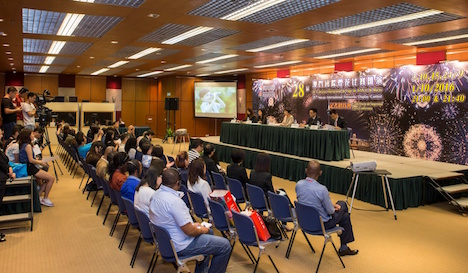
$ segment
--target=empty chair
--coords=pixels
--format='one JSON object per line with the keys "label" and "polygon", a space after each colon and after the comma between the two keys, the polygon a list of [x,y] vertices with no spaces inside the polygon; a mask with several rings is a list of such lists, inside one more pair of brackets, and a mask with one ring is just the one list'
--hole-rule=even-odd
{"label": "empty chair", "polygon": [[247,193],[249,197],[250,204],[252,208],[262,213],[265,211],[267,211],[269,215],[270,214],[270,210],[268,206],[267,200],[264,193],[263,189],[257,186],[247,183],[246,186]]}
{"label": "empty chair", "polygon": [[192,213],[196,216],[201,219],[206,219],[210,220],[210,216],[206,205],[203,197],[201,194],[193,192],[189,190],[188,189],[188,194],[192,210]]}
{"label": "empty chair", "polygon": [[119,209],[114,221],[113,225],[110,232],[110,236],[113,236],[113,234],[119,221],[120,215],[127,215],[125,204],[123,202],[120,191],[119,190],[111,189],[111,191],[113,191],[115,195],[117,203]]}
{"label": "empty chair", "polygon": [[124,197],[122,197],[122,200],[125,205],[127,214],[128,220],[124,233],[123,233],[121,241],[119,245],[119,249],[121,250],[123,246],[130,227],[131,226],[132,226],[139,229],[139,225],[138,220],[135,213],[134,206],[134,202],[131,200]]}
{"label": "empty chair", "polygon": [[[271,238],[267,241],[259,241],[257,233],[252,220],[249,216],[244,215],[235,211],[231,211],[236,228],[239,240],[242,244],[246,245],[248,250],[250,254],[254,259],[255,266],[254,273],[255,273],[259,263],[261,256],[266,250],[265,245],[272,243],[276,243],[278,245],[280,242],[280,240],[271,239]],[[248,246],[258,247],[259,251],[257,258],[256,259]],[[274,262],[269,254],[267,254],[276,271],[279,272]]]}
{"label": "empty chair", "polygon": [[[229,222],[229,216],[231,215],[221,203],[211,200],[209,200],[209,204],[211,212],[212,221],[213,227],[219,230],[223,237],[227,238],[231,243],[231,255],[234,248],[236,242],[237,234],[235,229]],[[242,243],[240,243],[253,263],[254,261],[250,254]]]}
{"label": "empty chair", "polygon": [[[148,217],[145,212],[142,211],[137,208],[134,208],[136,216],[137,217],[140,229],[140,235],[138,240],[133,254],[131,260],[130,264],[132,268],[133,268],[142,240],[143,240],[148,243],[152,244],[155,242],[149,225],[150,221]],[[154,259],[156,255],[156,253],[158,246],[156,246],[156,248],[153,254],[150,264],[148,268],[148,273],[150,269]]]}
{"label": "empty chair", "polygon": [[213,171],[212,175],[215,189],[226,190],[228,190],[227,189],[223,175],[222,175],[219,173],[214,173]]}
{"label": "empty chair", "polygon": [[229,178],[227,178],[230,191],[232,195],[236,198],[236,202],[238,205],[244,203],[246,203],[247,208],[248,206],[249,208],[250,204],[246,197],[245,191],[243,187],[241,182],[239,180],[231,178],[227,177]]}
{"label": "empty chair", "polygon": [[321,255],[317,267],[316,272],[318,272],[325,248],[328,242],[331,242],[338,257],[340,261],[344,268],[346,268],[336,248],[332,239],[331,234],[335,233],[339,235],[343,232],[343,228],[338,226],[331,229],[326,230],[323,222],[322,218],[319,213],[314,207],[306,205],[302,203],[295,201],[296,212],[299,225],[305,236],[310,246],[310,244],[305,233],[312,235],[324,237],[324,243]]}
{"label": "empty chair", "polygon": [[178,257],[176,250],[175,250],[173,242],[169,234],[165,228],[155,225],[150,222],[149,226],[155,242],[157,242],[157,246],[154,252],[158,254],[157,255],[151,271],[152,273],[156,265],[159,254],[165,261],[173,263],[177,268],[177,272],[187,271],[190,272],[189,268],[187,267],[186,263],[190,261],[196,261],[200,262],[204,260],[204,255],[199,255],[187,257]]}
{"label": "empty chair", "polygon": [[[287,250],[286,254],[286,258],[289,258],[290,250],[294,241],[298,228],[297,220],[295,214],[295,209],[291,205],[289,199],[285,196],[268,191],[270,205],[272,212],[273,216],[279,221],[284,223],[291,222],[294,224],[294,227]],[[284,228],[282,228],[283,235],[286,235]]]}

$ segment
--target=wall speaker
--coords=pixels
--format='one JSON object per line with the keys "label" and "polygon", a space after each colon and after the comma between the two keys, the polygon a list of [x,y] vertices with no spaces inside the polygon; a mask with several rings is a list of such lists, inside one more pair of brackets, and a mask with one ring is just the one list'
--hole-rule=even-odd
{"label": "wall speaker", "polygon": [[165,101],[165,110],[179,110],[179,99],[177,98],[166,98]]}

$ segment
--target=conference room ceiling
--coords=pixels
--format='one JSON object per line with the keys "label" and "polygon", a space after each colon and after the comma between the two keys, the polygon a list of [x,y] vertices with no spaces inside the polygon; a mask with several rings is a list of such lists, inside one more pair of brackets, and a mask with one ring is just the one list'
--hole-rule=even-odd
{"label": "conference room ceiling", "polygon": [[410,52],[414,54],[424,48],[450,49],[468,41],[468,0],[448,0],[444,1],[416,0],[399,1],[391,0],[213,0],[36,0],[10,1],[4,0],[1,4],[0,19],[0,37],[3,45],[0,54],[0,71],[11,72],[120,76],[127,77],[158,77],[169,75],[209,76],[250,73],[278,69],[284,69],[335,61],[352,61],[355,57],[372,55],[376,58],[399,52]]}

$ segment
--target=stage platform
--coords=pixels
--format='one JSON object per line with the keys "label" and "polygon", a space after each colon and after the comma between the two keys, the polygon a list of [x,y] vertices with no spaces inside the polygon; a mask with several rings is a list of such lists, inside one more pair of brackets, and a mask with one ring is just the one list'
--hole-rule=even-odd
{"label": "stage platform", "polygon": [[[318,180],[332,192],[346,195],[352,176],[352,171],[347,168],[352,161],[376,160],[378,169],[383,169],[393,173],[388,176],[395,203],[395,208],[399,210],[422,205],[428,203],[442,200],[438,193],[430,186],[424,187],[424,176],[439,177],[448,177],[452,171],[468,175],[468,166],[441,162],[430,161],[399,156],[380,154],[354,150],[355,158],[338,161],[325,161],[317,160],[322,164],[323,176]],[[219,137],[201,137],[203,141],[215,144],[219,161],[230,163],[230,150],[234,148],[240,148],[246,151],[246,159],[244,163],[245,168],[253,169],[256,155],[260,152],[266,152],[272,156],[271,174],[292,181],[297,181],[305,177],[305,167],[311,159],[302,157],[222,143]],[[385,203],[383,198],[381,177],[373,175],[362,175],[360,179],[356,195],[357,199],[384,207]],[[456,182],[449,179],[444,182],[451,185]]]}

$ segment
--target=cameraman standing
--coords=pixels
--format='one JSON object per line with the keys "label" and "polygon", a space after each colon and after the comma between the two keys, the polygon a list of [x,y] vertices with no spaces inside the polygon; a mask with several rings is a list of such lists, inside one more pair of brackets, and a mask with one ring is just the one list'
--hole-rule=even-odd
{"label": "cameraman standing", "polygon": [[25,102],[21,103],[23,115],[24,127],[28,129],[33,130],[35,129],[35,119],[36,109],[34,105],[35,99],[36,101],[36,95],[31,92],[27,94],[27,98]]}
{"label": "cameraman standing", "polygon": [[16,97],[17,92],[16,88],[12,86],[8,88],[7,92],[2,100],[1,109],[1,113],[3,120],[4,137],[5,139],[9,139],[12,133],[13,127],[14,127],[16,123],[17,113],[22,111],[22,110],[21,106],[17,107],[15,107],[12,100]]}

